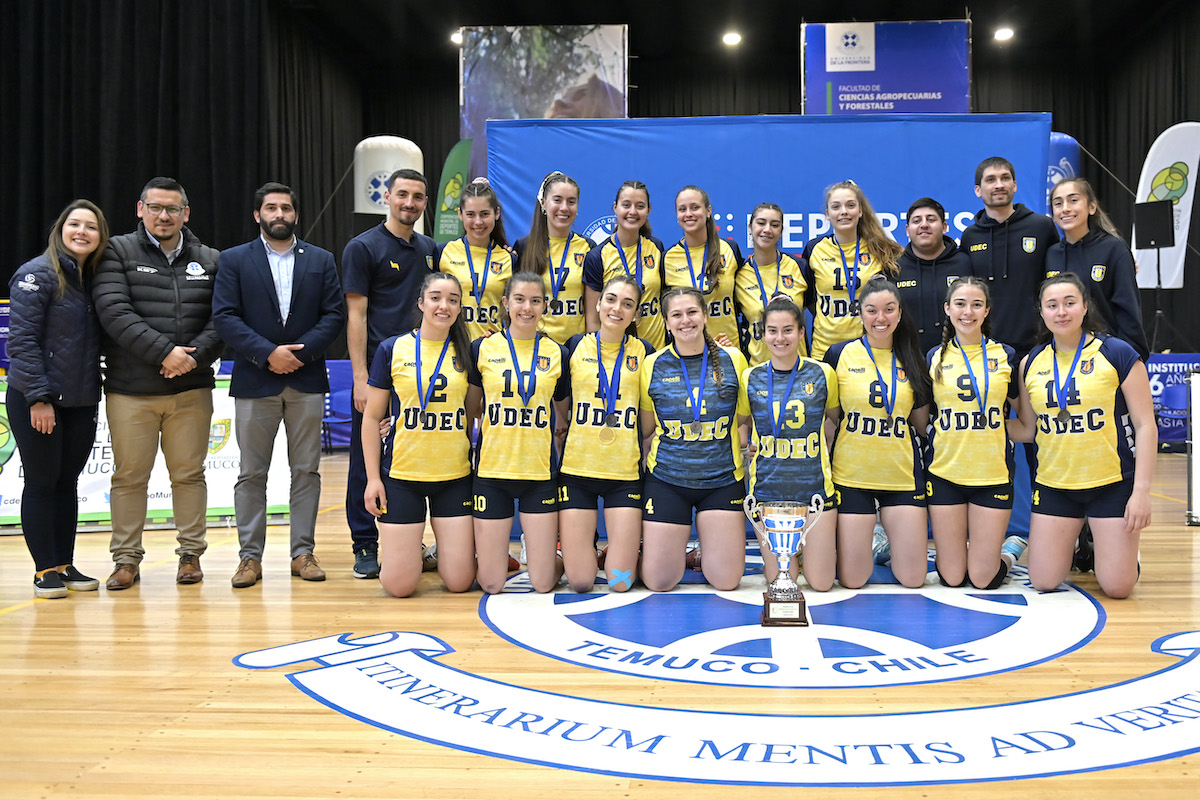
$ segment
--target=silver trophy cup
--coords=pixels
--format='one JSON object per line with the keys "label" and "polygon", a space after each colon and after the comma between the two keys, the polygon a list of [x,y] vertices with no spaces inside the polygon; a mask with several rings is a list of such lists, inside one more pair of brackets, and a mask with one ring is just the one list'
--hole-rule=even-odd
{"label": "silver trophy cup", "polygon": [[760,539],[778,558],[779,572],[764,594],[762,625],[808,626],[804,596],[796,582],[790,577],[789,568],[792,556],[801,550],[807,533],[824,512],[824,502],[820,495],[814,493],[809,504],[791,501],[758,503],[751,494],[744,499],[744,510]]}

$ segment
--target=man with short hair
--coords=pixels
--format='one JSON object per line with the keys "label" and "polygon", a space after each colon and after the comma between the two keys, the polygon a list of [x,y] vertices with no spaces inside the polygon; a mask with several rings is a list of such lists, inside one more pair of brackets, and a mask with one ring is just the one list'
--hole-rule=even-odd
{"label": "man with short hair", "polygon": [[343,252],[343,281],[347,310],[347,345],[353,373],[353,398],[349,469],[347,477],[346,514],[355,556],[354,576],[362,579],[379,577],[378,532],[374,518],[366,509],[364,501],[367,480],[361,440],[362,412],[366,402],[369,366],[377,348],[384,339],[413,327],[416,304],[424,277],[433,269],[435,244],[431,237],[415,232],[414,227],[425,211],[428,198],[428,184],[421,172],[401,168],[389,177],[385,194],[388,211],[385,221],[351,240]]}
{"label": "man with short hair", "polygon": [[922,354],[942,343],[943,327],[947,320],[943,309],[948,287],[957,278],[973,274],[970,260],[949,235],[945,209],[938,201],[930,197],[923,197],[913,202],[906,215],[906,226],[909,242],[898,261],[900,272],[897,282],[905,309],[916,325]]}
{"label": "man with short hair", "polygon": [[324,581],[326,576],[313,553],[320,492],[321,426],[328,383],[324,353],[340,331],[344,320],[341,290],[332,253],[295,237],[298,215],[295,192],[283,183],[269,182],[256,191],[253,216],[260,229],[260,237],[221,253],[213,301],[213,317],[217,332],[229,347],[234,361],[229,392],[235,400],[235,429],[241,460],[234,501],[240,547],[239,564],[230,582],[236,589],[252,586],[261,579],[267,516],[266,484],[279,423],[285,426],[291,475],[289,507],[291,574],[307,581]]}
{"label": "man with short hair", "polygon": [[212,292],[217,269],[218,251],[201,243],[185,225],[191,216],[185,189],[172,178],[158,177],[146,183],[136,207],[139,224],[135,232],[112,238],[95,274],[93,297],[104,332],[106,406],[115,465],[110,494],[112,533],[110,547],[116,567],[105,584],[110,591],[127,589],[140,579],[148,482],[160,444],[170,477],[179,556],[176,582],[183,584],[198,583],[203,577],[199,560],[206,548],[207,494],[204,471],[210,433],[214,379],[211,363],[220,355],[221,343],[211,319]]}
{"label": "man with short hair", "polygon": [[1038,287],[1045,276],[1045,258],[1047,249],[1059,239],[1054,223],[1046,216],[1014,202],[1017,185],[1013,165],[1005,158],[996,156],[985,159],[977,168],[975,176],[975,194],[983,200],[984,207],[975,217],[973,224],[964,231],[960,247],[969,257],[974,275],[989,282],[993,338],[1015,348],[1018,363],[1032,347],[1041,320],[1035,311]]}

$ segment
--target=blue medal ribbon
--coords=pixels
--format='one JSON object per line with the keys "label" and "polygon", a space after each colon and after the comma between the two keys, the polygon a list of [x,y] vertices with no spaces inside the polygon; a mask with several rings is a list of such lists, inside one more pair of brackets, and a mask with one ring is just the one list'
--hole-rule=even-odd
{"label": "blue medal ribbon", "polygon": [[465,235],[462,239],[472,283],[472,293],[479,307],[483,307],[483,298],[486,288],[493,251],[495,246],[494,241],[488,246],[481,284],[474,269],[471,247]]}
{"label": "blue medal ribbon", "polygon": [[[749,262],[754,272],[761,294],[764,312],[769,303],[769,299],[765,288],[765,284],[755,259],[755,255],[751,255]],[[781,263],[782,253],[777,250],[776,275],[775,288],[772,297],[781,294],[780,288],[781,274]]]}
{"label": "blue medal ribbon", "polygon": [[[638,283],[639,288],[644,288],[642,277],[643,273],[642,262],[642,238],[639,233],[636,252],[636,274],[632,275]],[[631,276],[625,252],[625,248],[622,246],[614,233],[612,237],[612,240],[620,256],[624,271],[627,276]]]}
{"label": "blue medal ribbon", "polygon": [[954,340],[962,355],[977,403],[982,414],[986,415],[986,398],[989,390],[990,378],[987,355],[987,340],[984,336],[981,341],[984,384],[984,388],[981,396],[971,365],[970,359],[955,334]]}
{"label": "blue medal ribbon", "polygon": [[853,272],[846,262],[845,251],[835,237],[834,242],[839,252],[843,265],[847,282],[848,298],[852,308],[856,300],[856,291],[858,283],[858,270],[861,238],[856,236]]}
{"label": "blue medal ribbon", "polygon": [[690,279],[692,286],[703,293],[707,292],[704,286],[706,280],[705,271],[707,267],[707,261],[709,245],[707,241],[705,242],[701,273],[698,282],[693,266],[693,262],[690,253],[690,247],[685,239],[681,243],[683,247],[687,261]]}
{"label": "blue medal ribbon", "polygon": [[440,372],[451,342],[451,338],[447,336],[433,372],[426,387],[422,379],[421,356],[421,337],[419,328],[415,333],[416,345],[415,349],[416,353],[415,363],[419,403],[421,412],[424,412],[432,396],[437,378]]}
{"label": "blue medal ribbon", "polygon": [[1055,394],[1060,411],[1067,411],[1069,394],[1068,390],[1083,351],[1087,337],[1086,332],[1081,332],[1080,340],[1069,371],[1065,380],[1060,387],[1059,380],[1059,371],[1057,359],[1057,350],[1051,342]]}
{"label": "blue medal ribbon", "polygon": [[706,345],[703,349],[699,393],[694,392],[692,386],[687,366],[677,348],[673,346],[676,355],[679,360],[684,382],[688,394],[693,416],[693,424],[700,422],[702,407],[702,396],[707,376],[709,349]]}
{"label": "blue medal ribbon", "polygon": [[884,408],[890,418],[895,408],[898,373],[898,365],[894,350],[892,352],[892,364],[891,387],[889,391],[883,380],[871,348],[866,336],[864,335],[861,340],[875,368],[883,396]]}
{"label": "blue medal ribbon", "polygon": [[600,391],[604,400],[605,416],[607,425],[607,417],[615,413],[616,401],[619,395],[620,380],[625,348],[625,336],[622,339],[614,367],[611,384],[605,370],[602,358],[600,334],[598,330],[595,334],[598,368],[598,379]]}
{"label": "blue medal ribbon", "polygon": [[776,370],[769,361],[768,400],[768,411],[774,437],[779,438],[779,429],[783,416],[783,407],[791,396],[796,378],[800,369],[800,360],[798,356],[796,363],[789,376],[784,396],[781,402],[778,415],[776,416],[774,400],[774,378]]}
{"label": "blue medal ribbon", "polygon": [[514,370],[516,374],[517,389],[524,406],[527,408],[536,388],[536,369],[541,335],[535,335],[528,387],[526,387],[515,350],[513,339],[509,330],[505,330],[505,336],[508,346]]}

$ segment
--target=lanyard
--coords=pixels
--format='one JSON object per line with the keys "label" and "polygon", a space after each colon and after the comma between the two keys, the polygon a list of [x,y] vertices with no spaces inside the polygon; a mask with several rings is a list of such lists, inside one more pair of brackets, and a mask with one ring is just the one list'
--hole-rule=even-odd
{"label": "lanyard", "polygon": [[884,407],[888,415],[892,416],[895,407],[898,372],[898,366],[894,350],[892,352],[892,364],[891,387],[890,392],[884,384],[883,377],[880,372],[871,348],[866,336],[864,335],[861,340],[875,368],[883,396]]}
{"label": "lanyard", "polygon": [[706,345],[703,350],[699,388],[699,392],[693,392],[689,374],[686,364],[676,348],[675,353],[680,362],[683,378],[689,397],[689,402],[692,408],[693,426],[698,426],[700,420],[702,408],[702,396],[707,376],[709,349]]}
{"label": "lanyard", "polygon": [[834,238],[834,243],[837,247],[840,256],[842,261],[847,283],[847,287],[849,299],[851,306],[856,302],[856,292],[858,281],[858,269],[861,237],[856,236],[853,272],[846,262],[845,252],[841,244]]}
{"label": "lanyard", "polygon": [[616,361],[614,365],[611,384],[605,370],[602,357],[600,333],[599,331],[595,332],[598,369],[598,379],[599,387],[605,403],[605,418],[615,413],[616,401],[619,395],[621,369],[624,358],[625,344],[625,337],[622,338]]}
{"label": "lanyard", "polygon": [[1072,364],[1065,380],[1060,387],[1059,382],[1059,371],[1057,359],[1057,351],[1051,342],[1053,359],[1054,387],[1056,396],[1060,410],[1059,414],[1068,414],[1067,406],[1069,397],[1068,390],[1083,351],[1087,336],[1086,332],[1081,332],[1080,339]]}
{"label": "lanyard", "polygon": [[[563,248],[563,252],[558,270],[552,276],[551,284],[552,296],[552,301],[557,301],[557,296],[560,290],[565,283],[565,279],[567,272],[566,263],[570,250],[571,241],[573,236],[573,232],[569,231]],[[547,240],[547,261],[550,262],[551,244],[549,234]]]}
{"label": "lanyard", "polygon": [[421,337],[419,328],[415,333],[416,343],[416,382],[419,394],[420,411],[424,412],[432,396],[437,378],[440,372],[451,342],[450,336],[446,338],[434,370],[426,387],[422,380],[421,357]]}
{"label": "lanyard", "polygon": [[690,248],[685,239],[682,243],[688,266],[689,276],[693,287],[702,292],[707,291],[704,287],[706,280],[705,270],[707,269],[708,253],[709,246],[707,241],[705,242],[701,273],[698,280],[693,268],[693,262],[690,253]]}
{"label": "lanyard", "polygon": [[[636,273],[635,278],[640,288],[644,286],[642,278],[643,274],[642,265],[642,238],[639,233],[636,252]],[[620,243],[615,234],[613,234],[613,242],[620,256],[624,271],[627,276],[631,275],[625,253],[625,249]]]}
{"label": "lanyard", "polygon": [[800,370],[800,360],[798,356],[796,363],[789,376],[784,397],[781,401],[778,417],[775,412],[774,395],[774,383],[775,369],[772,363],[769,367],[768,396],[768,412],[772,427],[773,435],[778,438],[780,425],[782,421],[784,407],[791,395],[797,375]]}
{"label": "lanyard", "polygon": [[975,396],[981,413],[986,415],[986,398],[989,390],[990,378],[987,356],[987,341],[985,336],[981,342],[984,384],[984,388],[981,396],[971,365],[970,359],[955,335],[954,340],[962,355]]}
{"label": "lanyard", "polygon": [[[754,271],[762,299],[764,314],[766,308],[769,303],[769,299],[765,288],[765,284],[755,259],[755,255],[751,255],[749,262]],[[781,263],[782,253],[777,250],[776,273],[775,289],[771,296],[773,297],[780,294],[781,268]]]}
{"label": "lanyard", "polygon": [[541,336],[535,334],[528,388],[524,383],[522,369],[521,371],[510,330],[505,330],[505,337],[509,348],[513,366],[516,375],[517,389],[525,407],[527,408],[536,388],[536,368],[538,357],[538,352]]}
{"label": "lanyard", "polygon": [[494,247],[494,242],[489,244],[483,272],[482,284],[480,282],[474,269],[470,245],[464,235],[462,240],[472,281],[472,293],[478,306],[482,306],[483,299],[490,270],[490,264]]}

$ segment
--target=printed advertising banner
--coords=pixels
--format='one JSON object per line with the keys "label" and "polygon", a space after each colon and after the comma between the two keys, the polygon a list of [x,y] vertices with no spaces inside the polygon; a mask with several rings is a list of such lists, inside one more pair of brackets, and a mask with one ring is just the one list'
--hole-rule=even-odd
{"label": "printed advertising banner", "polygon": [[811,115],[854,115],[888,113],[968,113],[970,109],[970,24],[968,20],[909,22],[867,22],[811,24],[802,25],[803,113]]}
{"label": "printed advertising banner", "polygon": [[1013,162],[1018,178],[1017,201],[1042,214],[1046,209],[1045,179],[1050,135],[1050,113],[997,115],[894,115],[870,117],[732,117],[607,120],[517,120],[488,122],[489,175],[504,207],[506,231],[512,240],[528,232],[537,191],[544,176],[556,168],[573,177],[582,188],[576,230],[599,242],[614,229],[613,201],[620,183],[633,178],[649,186],[653,233],[669,245],[682,236],[673,207],[674,196],[684,185],[697,184],[708,193],[722,237],[733,237],[748,250],[748,216],[759,202],[774,202],[785,210],[785,230],[779,247],[788,252],[799,252],[807,239],[830,231],[823,213],[824,189],[835,182],[853,178],[863,189],[886,229],[902,244],[907,242],[903,219],[913,200],[930,195],[947,207],[951,235],[957,239],[983,205],[974,193],[974,170],[984,158],[1001,154]]}

